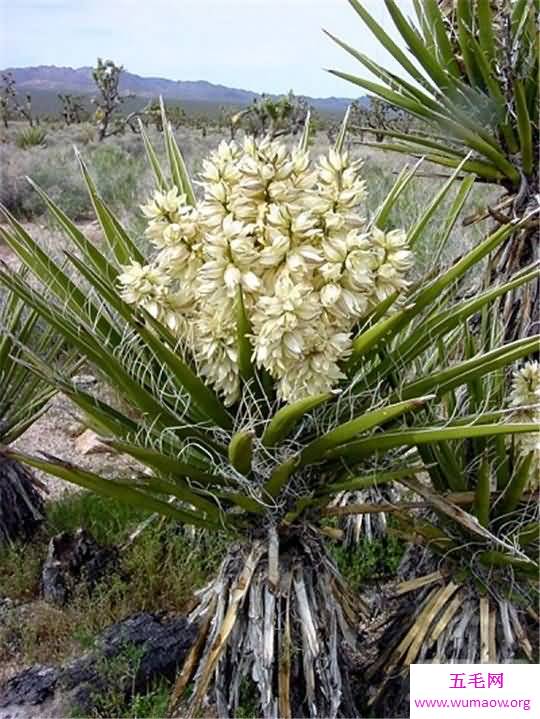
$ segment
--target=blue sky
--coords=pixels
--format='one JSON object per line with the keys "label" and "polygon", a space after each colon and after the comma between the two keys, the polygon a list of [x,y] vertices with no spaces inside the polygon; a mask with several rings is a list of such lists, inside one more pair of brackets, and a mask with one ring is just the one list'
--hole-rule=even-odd
{"label": "blue sky", "polygon": [[[201,80],[260,91],[285,92],[292,88],[296,93],[314,96],[356,96],[361,93],[353,86],[323,71],[326,66],[356,73],[362,68],[321,32],[325,28],[379,61],[388,60],[346,0],[145,0],[0,0],[0,67],[51,64],[77,67],[94,64],[97,56],[110,57],[132,72],[146,76],[156,76],[179,80]],[[392,26],[381,0],[364,0],[364,4],[389,31]],[[412,14],[412,0],[400,0],[400,8],[407,14]]]}

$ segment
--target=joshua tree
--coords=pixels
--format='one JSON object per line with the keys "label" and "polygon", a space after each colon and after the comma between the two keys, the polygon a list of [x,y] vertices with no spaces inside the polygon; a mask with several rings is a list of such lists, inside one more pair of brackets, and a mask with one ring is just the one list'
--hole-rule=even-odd
{"label": "joshua tree", "polygon": [[[237,113],[231,117],[231,124],[235,131],[239,127],[243,127],[248,133],[257,136],[267,135],[274,139],[285,134],[295,135],[301,132],[309,112],[309,108],[304,98],[297,98],[291,90],[287,96],[275,100],[263,94],[260,98],[255,99],[249,107]],[[234,138],[234,131],[231,129],[232,139]]]}
{"label": "joshua tree", "polygon": [[[23,303],[13,294],[3,295],[0,302],[0,446],[6,447],[13,442],[40,417],[50,399],[55,393],[54,388],[41,380],[22,363],[22,342],[46,363],[58,361],[65,344],[54,333],[39,328],[37,314],[24,309]],[[0,544],[9,541],[29,538],[43,519],[43,500],[41,492],[43,486],[28,469],[14,459],[10,459],[0,454]]]}
{"label": "joshua tree", "polygon": [[[32,102],[31,95],[27,93],[25,96],[24,104],[20,105],[16,102],[16,111],[29,123],[30,127],[34,127],[34,119],[32,111]],[[39,124],[39,122],[36,118],[36,124]]]}
{"label": "joshua tree", "polygon": [[203,115],[200,115],[193,118],[192,122],[195,128],[200,131],[201,137],[206,138],[208,132],[209,126],[209,119]]}
{"label": "joshua tree", "polygon": [[[512,218],[530,218],[491,258],[489,280],[505,280],[517,270],[539,259],[539,184],[538,67],[540,53],[537,23],[538,0],[435,0],[415,1],[416,23],[405,18],[396,0],[384,0],[388,11],[411,56],[395,43],[358,0],[348,0],[367,27],[402,67],[401,74],[392,73],[360,52],[334,37],[337,42],[378,78],[378,82],[336,71],[332,72],[430,124],[432,129],[425,133],[385,132],[395,140],[383,146],[407,154],[427,157],[430,161],[452,168],[462,165],[463,170],[475,173],[479,180],[499,185],[505,191],[496,206],[487,208],[486,216],[491,216],[500,224]],[[538,308],[540,301],[540,280],[507,296],[503,308],[509,338],[533,333],[538,325]]]}
{"label": "joshua tree", "polygon": [[[159,100],[154,100],[145,107],[141,114],[141,118],[148,124],[152,124],[159,132],[163,132],[163,127],[161,107]],[[175,129],[186,123],[187,117],[185,111],[179,105],[173,104],[165,105],[167,114],[167,118],[171,125]]]}
{"label": "joshua tree", "polygon": [[[42,190],[38,192],[78,250],[66,254],[78,276],[93,288],[93,297],[75,290],[60,264],[36,262],[34,241],[17,237],[15,220],[6,212],[6,240],[42,283],[42,292],[0,270],[0,279],[80,352],[123,397],[131,411],[105,403],[74,385],[64,373],[30,355],[27,360],[37,374],[70,397],[84,412],[88,423],[116,450],[130,455],[150,468],[135,485],[115,482],[46,454],[42,459],[7,450],[6,455],[107,496],[115,497],[190,525],[229,535],[230,550],[216,579],[200,592],[192,617],[200,630],[175,687],[171,708],[174,712],[189,681],[195,681],[187,715],[194,716],[211,690],[220,717],[235,716],[242,681],[252,678],[264,717],[357,716],[349,674],[358,650],[358,628],[367,608],[350,594],[325,549],[324,536],[333,534],[329,506],[338,492],[391,481],[412,482],[441,442],[530,433],[536,425],[473,412],[465,421],[439,420],[455,391],[530,353],[538,338],[519,341],[462,359],[466,322],[511,288],[530,281],[530,272],[468,301],[457,300],[456,289],[469,271],[507,238],[515,226],[505,225],[441,273],[412,284],[406,279],[414,259],[411,248],[425,232],[445,193],[431,201],[417,224],[406,231],[388,227],[389,210],[415,175],[405,170],[369,224],[361,216],[366,190],[357,163],[343,149],[345,127],[331,151],[314,163],[307,152],[308,127],[294,150],[269,139],[246,138],[243,147],[223,142],[204,164],[201,200],[197,200],[169,124],[163,120],[168,172],[162,168],[143,128],[143,138],[158,188],[143,210],[155,252],[146,258],[100,198],[82,159],[81,166],[110,250],[107,255],[91,243]],[[440,488],[427,493],[418,481],[426,502],[436,510],[454,506]],[[456,220],[459,203],[441,223],[449,231]],[[498,549],[497,541],[483,534],[487,547]]]}
{"label": "joshua tree", "polygon": [[370,97],[368,105],[362,105],[356,101],[351,104],[350,133],[361,134],[361,141],[365,132],[372,132],[375,136],[376,142],[383,142],[385,136],[387,132],[406,132],[410,129],[411,125],[412,116],[400,109],[393,106],[377,97]]}
{"label": "joshua tree", "polygon": [[67,126],[80,123],[85,112],[80,96],[73,96],[69,94],[58,94],[58,97],[62,104],[62,115]]}
{"label": "joshua tree", "polygon": [[34,127],[34,118],[32,112],[32,102],[30,93],[25,95],[25,99],[22,105],[18,99],[15,80],[10,72],[2,73],[2,81],[3,85],[0,100],[0,111],[4,127],[7,128],[8,124],[10,110],[24,119],[29,123],[30,127]]}
{"label": "joshua tree", "polygon": [[117,134],[122,131],[125,125],[125,120],[117,115],[119,109],[126,98],[120,94],[119,85],[121,74],[124,68],[115,64],[112,60],[103,60],[98,58],[96,67],[92,71],[93,78],[99,92],[99,97],[92,100],[96,107],[95,115],[98,131],[98,142],[110,135]]}
{"label": "joshua tree", "polygon": [[0,118],[5,129],[9,128],[9,107],[8,98],[4,95],[0,95]]}
{"label": "joshua tree", "polygon": [[2,73],[2,88],[0,100],[0,109],[3,125],[7,130],[9,123],[10,106],[13,105],[16,94],[15,85],[15,81],[11,73]]}

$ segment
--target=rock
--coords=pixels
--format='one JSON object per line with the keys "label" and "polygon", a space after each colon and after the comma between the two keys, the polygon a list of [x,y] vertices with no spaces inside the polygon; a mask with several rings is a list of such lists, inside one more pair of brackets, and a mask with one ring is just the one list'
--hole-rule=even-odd
{"label": "rock", "polygon": [[[60,668],[39,665],[35,665],[27,669],[8,680],[4,688],[0,688],[0,718],[8,717],[12,719],[21,716],[30,716],[27,710],[20,713],[16,705],[10,710],[5,709],[10,703],[23,704],[28,707],[42,705],[53,696],[60,673]],[[24,702],[19,702],[19,697],[24,697]]]}
{"label": "rock", "polygon": [[85,426],[81,422],[75,421],[66,426],[66,432],[69,436],[73,438],[78,437],[86,431]]}
{"label": "rock", "polygon": [[96,384],[97,384],[97,379],[93,375],[87,374],[78,374],[73,377],[73,383],[82,389],[83,388],[88,388]]}
{"label": "rock", "polygon": [[80,715],[90,715],[111,692],[127,701],[131,695],[145,691],[159,677],[174,678],[196,635],[196,627],[188,622],[184,616],[177,615],[166,617],[159,614],[139,613],[107,628],[97,640],[93,650],[58,667],[39,665],[32,666],[7,681],[0,689],[0,719],[35,719],[53,717],[71,716],[75,710]]}
{"label": "rock", "polygon": [[92,429],[85,429],[77,438],[75,442],[75,448],[80,454],[85,455],[103,453],[110,453],[111,449],[105,444],[101,440],[97,434]]}
{"label": "rock", "polygon": [[2,620],[6,616],[12,611],[15,606],[15,602],[11,598],[7,597],[0,597],[0,624]]}
{"label": "rock", "polygon": [[117,569],[118,553],[116,548],[100,546],[85,529],[78,529],[75,533],[63,532],[55,536],[50,540],[46,559],[42,567],[41,580],[41,586],[43,597],[46,601],[62,606],[68,601],[72,593],[73,588],[83,580],[86,584],[90,592],[106,573]]}

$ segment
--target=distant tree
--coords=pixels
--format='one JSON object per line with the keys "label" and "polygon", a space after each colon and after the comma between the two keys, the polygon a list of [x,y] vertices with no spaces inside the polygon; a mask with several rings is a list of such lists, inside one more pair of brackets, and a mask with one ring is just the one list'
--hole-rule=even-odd
{"label": "distant tree", "polygon": [[375,96],[370,96],[367,104],[361,104],[357,101],[352,102],[350,124],[351,131],[360,136],[362,142],[365,132],[373,132],[377,142],[383,142],[386,132],[406,132],[410,131],[414,118],[403,110]]}
{"label": "distant tree", "polygon": [[39,121],[33,117],[32,110],[32,102],[31,95],[27,93],[25,96],[24,104],[20,105],[15,97],[16,109],[17,113],[25,119],[26,119],[30,126],[30,127],[34,127],[34,121],[39,125]]}
{"label": "distant tree", "polygon": [[200,115],[193,118],[193,124],[196,129],[200,131],[202,138],[206,138],[208,131],[209,122],[208,118],[203,115]]}
{"label": "distant tree", "polygon": [[16,93],[15,88],[15,81],[10,73],[2,73],[1,77],[2,85],[0,100],[0,110],[1,118],[4,128],[8,129],[10,116],[10,106]]}
{"label": "distant tree", "polygon": [[32,102],[30,93],[25,95],[25,99],[23,103],[19,102],[16,87],[16,82],[11,72],[6,72],[1,74],[2,87],[0,101],[0,113],[4,128],[8,127],[10,113],[18,115],[27,121],[31,127],[34,125],[34,118],[32,112]]}
{"label": "distant tree", "polygon": [[305,99],[300,97],[296,97],[291,90],[287,95],[276,100],[263,94],[260,98],[256,98],[249,107],[231,116],[230,121],[231,137],[233,138],[237,129],[241,127],[247,132],[256,136],[267,134],[273,138],[288,134],[297,134],[303,126],[310,108]]}
{"label": "distant tree", "polygon": [[84,107],[79,96],[73,96],[69,94],[58,94],[58,98],[62,104],[62,108],[61,113],[64,119],[66,125],[78,124],[78,123],[82,122],[85,112]]}
{"label": "distant tree", "polygon": [[[159,132],[163,132],[162,113],[159,100],[153,100],[146,106],[140,114],[145,124],[153,125]],[[166,104],[165,107],[167,119],[173,127],[176,129],[187,122],[187,116],[185,111],[178,104]]]}
{"label": "distant tree", "polygon": [[120,78],[124,68],[116,64],[110,59],[104,61],[98,57],[96,66],[92,71],[93,78],[99,92],[99,96],[91,101],[96,105],[95,117],[98,131],[98,142],[109,136],[123,131],[125,124],[125,119],[117,117],[119,109],[126,98],[120,94],[119,87]]}

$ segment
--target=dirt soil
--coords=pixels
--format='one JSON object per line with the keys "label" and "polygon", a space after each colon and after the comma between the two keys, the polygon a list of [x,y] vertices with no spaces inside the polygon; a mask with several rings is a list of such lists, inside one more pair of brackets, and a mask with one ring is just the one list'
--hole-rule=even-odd
{"label": "dirt soil", "polygon": [[[16,448],[25,453],[36,455],[43,451],[65,460],[109,477],[130,477],[141,467],[127,456],[120,456],[112,452],[92,452],[86,455],[77,447],[78,436],[86,429],[77,419],[77,410],[66,397],[59,395],[52,399],[46,412],[13,444]],[[45,483],[48,490],[47,500],[58,500],[67,492],[77,491],[77,487],[64,481],[36,471],[36,476]],[[33,236],[40,236],[44,242],[60,251],[65,241],[57,230],[52,232],[47,228],[33,223],[25,223],[25,229]],[[0,241],[0,260],[14,270],[18,269],[20,263],[10,248]],[[100,237],[96,223],[91,222],[80,228],[95,241]],[[93,376],[85,375],[82,379],[86,381],[91,392],[98,388]]]}
{"label": "dirt soil", "polygon": [[[141,467],[126,455],[119,455],[112,451],[101,451],[85,454],[79,447],[77,441],[85,428],[77,418],[76,409],[66,397],[58,395],[50,401],[48,409],[14,444],[16,448],[25,453],[36,455],[43,451],[69,462],[111,478],[129,478],[140,472]],[[76,486],[36,470],[35,475],[46,485],[48,491],[47,500],[52,501],[57,500],[67,493],[77,490]]]}

